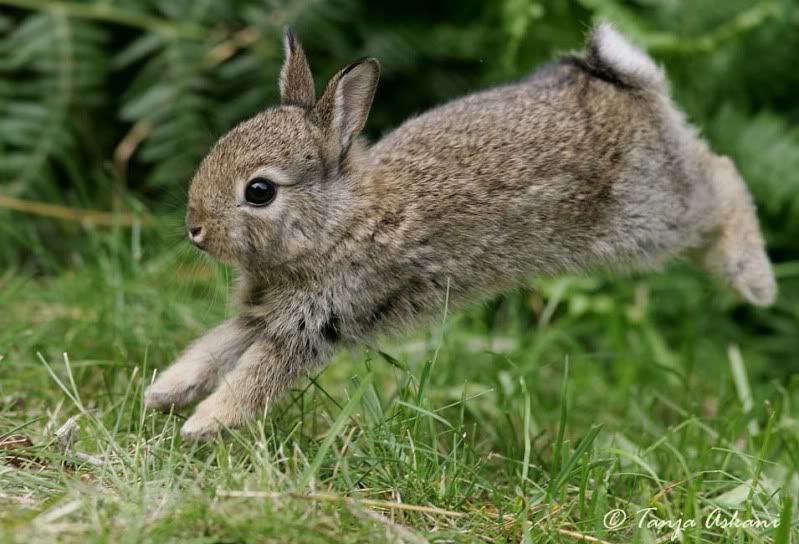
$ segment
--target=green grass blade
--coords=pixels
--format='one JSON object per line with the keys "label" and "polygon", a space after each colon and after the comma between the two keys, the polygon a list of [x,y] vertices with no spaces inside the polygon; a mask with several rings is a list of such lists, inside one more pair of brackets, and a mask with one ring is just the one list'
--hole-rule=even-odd
{"label": "green grass blade", "polygon": [[346,405],[342,409],[328,432],[312,462],[300,477],[297,489],[305,489],[313,478],[315,477],[333,443],[339,436],[347,421],[372,383],[373,374],[369,373],[361,382]]}

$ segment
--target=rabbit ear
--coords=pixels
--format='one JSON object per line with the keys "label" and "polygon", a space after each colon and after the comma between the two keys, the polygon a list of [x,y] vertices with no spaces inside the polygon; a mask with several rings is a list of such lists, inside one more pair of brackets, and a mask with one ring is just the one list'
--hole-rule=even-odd
{"label": "rabbit ear", "polygon": [[296,36],[290,28],[285,27],[283,40],[285,53],[285,58],[280,75],[279,86],[282,103],[296,105],[306,108],[311,108],[315,101],[315,89],[312,74],[303,50]]}
{"label": "rabbit ear", "polygon": [[322,96],[314,109],[320,122],[327,130],[329,135],[338,146],[341,154],[347,151],[355,137],[360,133],[366,122],[376,90],[380,73],[380,65],[376,58],[365,58],[351,64],[343,69],[332,78]]}

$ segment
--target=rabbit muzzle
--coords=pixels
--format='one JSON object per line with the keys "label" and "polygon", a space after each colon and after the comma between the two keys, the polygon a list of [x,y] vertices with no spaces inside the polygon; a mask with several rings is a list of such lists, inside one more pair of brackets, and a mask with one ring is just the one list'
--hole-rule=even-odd
{"label": "rabbit muzzle", "polygon": [[207,230],[198,214],[194,208],[190,208],[187,214],[186,221],[186,228],[188,237],[192,244],[201,249],[205,249],[204,245],[205,239],[206,241]]}

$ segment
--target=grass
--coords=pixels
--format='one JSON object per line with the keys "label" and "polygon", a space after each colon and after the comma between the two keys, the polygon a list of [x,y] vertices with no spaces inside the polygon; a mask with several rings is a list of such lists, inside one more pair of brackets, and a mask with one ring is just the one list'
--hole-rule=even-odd
{"label": "grass", "polygon": [[[646,278],[577,277],[539,280],[536,291],[522,291],[467,310],[446,312],[426,330],[341,353],[325,371],[300,384],[265,419],[223,440],[200,445],[183,442],[177,433],[186,413],[163,415],[142,410],[142,392],[156,368],[164,368],[186,343],[234,310],[227,301],[230,272],[151,235],[131,238],[129,230],[85,230],[62,272],[42,275],[11,268],[0,277],[0,542],[208,542],[669,542],[679,526],[682,542],[797,542],[799,481],[799,307],[797,263],[781,266],[782,302],[769,311],[746,308],[683,265]],[[81,436],[61,439],[56,431],[75,415]],[[725,523],[763,521],[768,527],[724,527]]]}

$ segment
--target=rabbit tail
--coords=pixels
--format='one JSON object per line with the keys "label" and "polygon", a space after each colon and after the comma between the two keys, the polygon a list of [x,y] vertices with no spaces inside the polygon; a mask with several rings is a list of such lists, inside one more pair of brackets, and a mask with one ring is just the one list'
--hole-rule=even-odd
{"label": "rabbit tail", "polygon": [[665,93],[669,90],[664,72],[647,53],[633,44],[610,24],[606,22],[602,22],[594,27],[589,35],[585,60],[593,70],[628,87],[641,90],[648,90]]}

